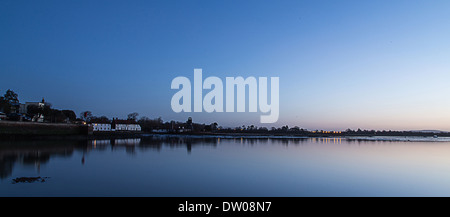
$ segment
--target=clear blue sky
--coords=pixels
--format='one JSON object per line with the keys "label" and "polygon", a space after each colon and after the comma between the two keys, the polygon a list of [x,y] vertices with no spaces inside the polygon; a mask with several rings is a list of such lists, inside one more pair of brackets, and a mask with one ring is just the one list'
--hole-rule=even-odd
{"label": "clear blue sky", "polygon": [[175,91],[170,89],[170,82],[177,76],[185,76],[193,79],[193,68],[202,68],[204,76],[216,76],[224,79],[228,76],[280,77],[280,119],[274,126],[289,125],[312,129],[343,130],[347,128],[386,129],[433,129],[450,130],[450,1],[381,0],[325,1],[122,1],[1,0],[0,5],[0,91],[2,95],[8,88],[17,91],[21,102],[41,100],[43,96],[58,109],[73,109],[77,114],[88,109],[95,115],[124,118],[128,113],[137,112],[142,116],[185,121],[189,115],[197,122],[210,123],[216,121],[222,126],[259,125],[259,113],[180,113],[171,111],[170,100]]}

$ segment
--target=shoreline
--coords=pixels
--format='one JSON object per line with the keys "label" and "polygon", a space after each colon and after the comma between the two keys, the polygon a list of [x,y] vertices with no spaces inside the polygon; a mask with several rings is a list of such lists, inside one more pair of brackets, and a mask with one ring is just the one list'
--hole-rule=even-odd
{"label": "shoreline", "polygon": [[283,135],[253,134],[223,133],[219,134],[215,133],[153,133],[142,132],[140,133],[132,132],[120,132],[118,133],[101,133],[99,134],[95,133],[91,135],[16,135],[0,135],[0,139],[7,141],[18,141],[22,140],[27,141],[52,140],[75,140],[79,141],[98,140],[132,139],[134,138],[165,137],[177,137],[200,138],[240,139],[238,138],[249,139],[288,139],[286,140],[295,139],[331,139],[336,138],[354,141],[381,142],[450,142],[450,137],[415,136],[311,136],[289,135]]}
{"label": "shoreline", "polygon": [[88,125],[57,123],[16,122],[10,121],[0,121],[0,138],[5,139],[96,139],[108,139],[135,138],[152,135],[187,136],[211,136],[223,138],[229,137],[232,138],[240,137],[251,138],[290,138],[294,139],[309,138],[346,138],[356,140],[398,140],[403,137],[407,141],[409,137],[415,140],[421,140],[433,138],[435,140],[450,140],[450,133],[433,133],[423,132],[401,131],[377,132],[373,131],[347,132],[332,133],[305,131],[287,131],[283,132],[259,131],[247,131],[242,132],[228,131],[223,130],[210,132],[171,132],[117,131],[107,131],[101,132],[97,131],[93,132]]}

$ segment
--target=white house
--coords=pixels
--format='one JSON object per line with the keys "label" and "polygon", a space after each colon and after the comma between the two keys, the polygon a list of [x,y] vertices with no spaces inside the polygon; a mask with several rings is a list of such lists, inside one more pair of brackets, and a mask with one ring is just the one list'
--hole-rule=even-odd
{"label": "white house", "polygon": [[[32,105],[37,107],[38,108],[43,109],[45,105],[45,102],[44,97],[41,102],[27,102],[24,104],[20,104],[19,109],[19,113],[26,114],[28,113],[28,106]],[[43,122],[44,120],[44,115],[42,114],[36,114],[32,119],[33,122]]]}
{"label": "white house", "polygon": [[116,131],[141,131],[141,127],[136,121],[132,120],[123,120],[113,119],[112,128]]}
{"label": "white house", "polygon": [[111,124],[109,123],[91,123],[91,125],[93,129],[93,131],[111,131],[112,127],[111,129]]}

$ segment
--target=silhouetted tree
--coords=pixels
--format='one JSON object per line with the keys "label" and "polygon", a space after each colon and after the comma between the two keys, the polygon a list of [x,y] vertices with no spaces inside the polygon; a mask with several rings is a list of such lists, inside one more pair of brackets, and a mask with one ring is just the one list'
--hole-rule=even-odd
{"label": "silhouetted tree", "polygon": [[92,116],[89,121],[91,123],[96,123],[94,122],[101,123],[106,123],[110,122],[110,119],[109,118],[105,116],[97,117],[96,116]]}
{"label": "silhouetted tree", "polygon": [[192,130],[193,130],[192,117],[188,117],[188,121],[187,119],[185,128]]}
{"label": "silhouetted tree", "polygon": [[9,89],[8,89],[2,98],[1,96],[0,99],[0,111],[7,113],[8,113],[12,112],[11,108],[13,104],[17,104],[19,102],[18,98],[18,94],[13,91]]}
{"label": "silhouetted tree", "polygon": [[8,89],[5,94],[4,96],[4,100],[5,100],[10,104],[17,103],[19,102],[18,95],[18,94],[13,91],[9,89]]}
{"label": "silhouetted tree", "polygon": [[[44,113],[44,120],[49,121],[47,122],[58,123],[65,122],[67,117],[64,114],[61,110],[55,109],[50,109],[48,114],[46,117]],[[45,105],[44,108],[45,110]]]}
{"label": "silhouetted tree", "polygon": [[62,112],[69,120],[70,121],[75,121],[76,119],[76,115],[74,111],[70,110],[62,110]]}
{"label": "silhouetted tree", "polygon": [[143,116],[145,117],[140,118],[138,122],[141,125],[142,131],[146,132],[150,132],[154,129],[162,129],[164,128],[164,124],[162,119],[163,118],[159,117],[155,119],[151,119],[147,117]]}
{"label": "silhouetted tree", "polygon": [[41,114],[43,114],[43,107],[41,107],[37,105],[31,104],[33,105],[28,105],[27,108],[27,114],[33,117],[33,116]]}
{"label": "silhouetted tree", "polygon": [[80,113],[80,118],[85,121],[87,122],[91,121],[90,120],[93,116],[92,117],[92,112],[90,111],[85,111]]}
{"label": "silhouetted tree", "polygon": [[129,120],[133,120],[136,121],[138,116],[140,115],[136,112],[134,112],[129,114],[128,115],[127,119]]}
{"label": "silhouetted tree", "polygon": [[6,110],[10,111],[9,110],[8,106],[9,107],[10,107],[9,103],[6,103],[8,102],[4,99],[3,95],[1,98],[0,96],[0,111],[3,112],[7,112]]}

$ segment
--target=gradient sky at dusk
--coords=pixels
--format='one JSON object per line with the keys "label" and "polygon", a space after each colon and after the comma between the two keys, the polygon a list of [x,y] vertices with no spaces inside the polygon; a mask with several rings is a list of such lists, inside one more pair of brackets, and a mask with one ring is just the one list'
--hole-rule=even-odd
{"label": "gradient sky at dusk", "polygon": [[135,112],[153,118],[160,116],[165,120],[185,121],[191,115],[195,122],[208,123],[217,121],[221,126],[236,126],[253,124],[259,126],[259,113],[174,113],[170,105],[171,97],[177,91],[169,89],[172,79],[183,75],[193,80],[193,68],[203,68],[203,77],[216,76],[222,78],[239,76],[280,77],[280,116],[278,122],[267,126],[289,125],[312,129],[344,130],[348,128],[409,130],[431,129],[450,130],[450,1],[383,0],[371,1],[362,0],[348,1],[259,1],[73,1],[49,0],[41,1],[1,0],[0,5],[0,91],[2,95],[8,88],[17,91],[21,102],[41,100],[43,96],[57,109],[73,109],[77,114],[89,109],[94,115],[125,118],[128,113]]}

